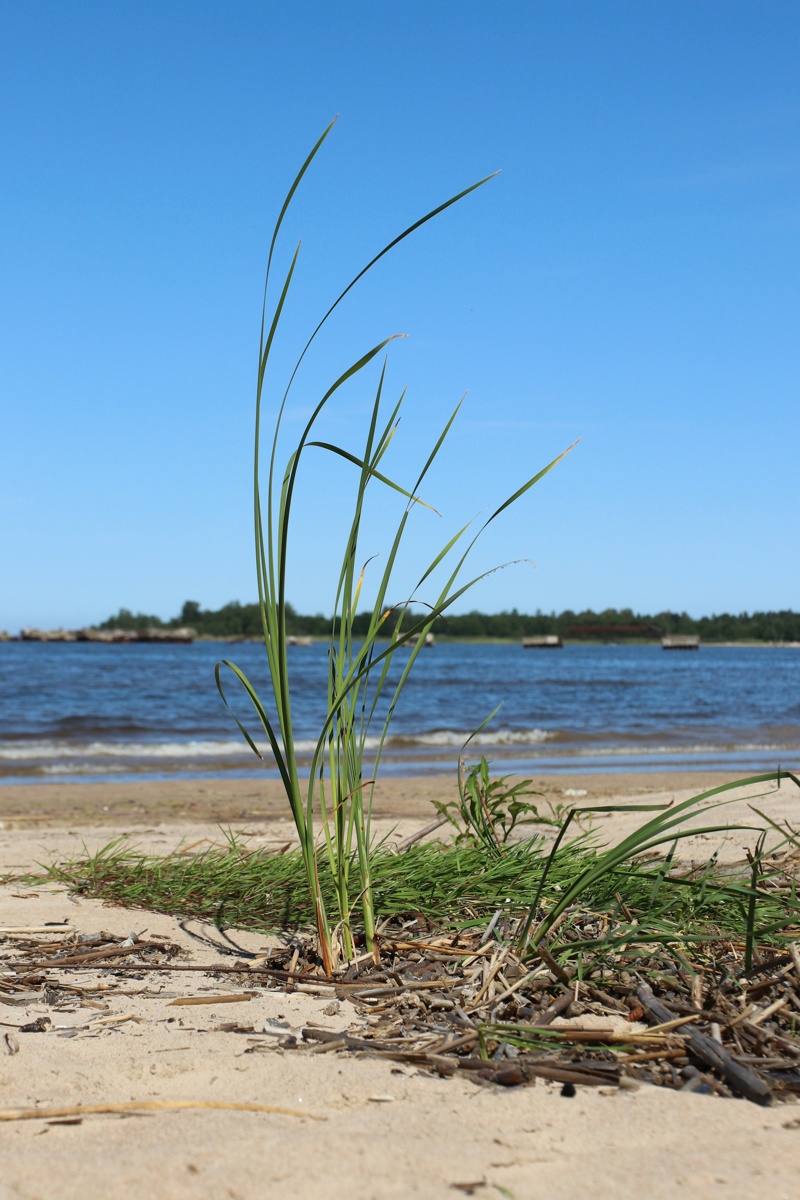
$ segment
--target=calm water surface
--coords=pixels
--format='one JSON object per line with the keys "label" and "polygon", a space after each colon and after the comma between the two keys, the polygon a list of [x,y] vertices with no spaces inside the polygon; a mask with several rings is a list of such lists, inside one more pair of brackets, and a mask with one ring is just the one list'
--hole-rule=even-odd
{"label": "calm water surface", "polygon": [[[724,768],[739,771],[800,765],[800,649],[704,646],[697,652],[665,652],[658,646],[567,646],[561,651],[524,650],[516,645],[439,645],[420,654],[395,715],[382,769],[396,773],[453,769],[465,739],[499,703],[501,711],[472,744],[499,771],[571,771]],[[267,748],[263,765],[247,747],[218,695],[213,676],[214,663],[225,654],[233,658],[268,700],[265,654],[260,645],[199,642],[190,646],[0,643],[0,782],[276,773]],[[295,691],[295,734],[302,752],[309,753],[321,722],[326,688],[326,650],[323,645],[290,648]],[[242,698],[234,706],[255,736],[259,731]],[[229,695],[236,698],[236,686],[231,676]]]}

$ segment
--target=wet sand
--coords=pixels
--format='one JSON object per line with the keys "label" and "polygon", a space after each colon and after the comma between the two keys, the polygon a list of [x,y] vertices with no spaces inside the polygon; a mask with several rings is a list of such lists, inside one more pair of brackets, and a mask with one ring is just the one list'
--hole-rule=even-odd
{"label": "wet sand", "polygon": [[[253,819],[273,819],[286,814],[287,806],[280,782],[274,779],[216,779],[9,785],[0,786],[0,821],[66,825],[77,822],[88,825],[127,823],[134,825],[196,821],[225,823]],[[602,803],[610,800],[701,790],[729,781],[725,773],[655,773],[582,774],[533,777],[532,787],[554,803]],[[375,815],[388,818],[424,818],[432,814],[432,800],[450,800],[458,794],[454,773],[381,779],[376,789]]]}

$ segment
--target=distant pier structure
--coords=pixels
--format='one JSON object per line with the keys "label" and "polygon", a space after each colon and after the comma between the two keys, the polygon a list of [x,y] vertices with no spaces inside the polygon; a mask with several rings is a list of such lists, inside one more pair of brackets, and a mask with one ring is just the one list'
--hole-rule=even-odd
{"label": "distant pier structure", "polygon": [[661,626],[651,622],[635,621],[628,623],[607,623],[573,624],[567,631],[569,636],[582,640],[598,640],[608,644],[616,644],[618,640],[631,638],[640,639],[647,639],[661,637],[663,633]]}
{"label": "distant pier structure", "polygon": [[666,650],[698,650],[700,646],[700,635],[682,634],[665,635],[661,641],[662,648]]}
{"label": "distant pier structure", "polygon": [[547,635],[538,635],[523,637],[521,641],[523,648],[546,649],[563,649],[563,640],[559,635],[551,634]]}

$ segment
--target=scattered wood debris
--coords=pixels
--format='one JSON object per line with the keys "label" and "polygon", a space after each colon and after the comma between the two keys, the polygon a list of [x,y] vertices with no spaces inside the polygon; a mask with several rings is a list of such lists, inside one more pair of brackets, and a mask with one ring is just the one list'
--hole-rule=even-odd
{"label": "scattered wood debris", "polygon": [[[522,961],[512,949],[512,931],[500,916],[484,932],[437,932],[420,917],[382,932],[380,967],[367,954],[333,978],[323,975],[311,942],[298,941],[270,953],[205,966],[185,961],[187,952],[164,940],[80,933],[72,927],[4,930],[0,937],[0,1004],[13,1008],[44,998],[57,1011],[60,1005],[92,1005],[92,995],[123,995],[126,980],[166,973],[243,989],[179,996],[172,1005],[198,1005],[248,1001],[264,990],[301,991],[352,1003],[358,1016],[349,1029],[340,1033],[308,1023],[301,1029],[264,1030],[231,1022],[218,1028],[246,1034],[274,1049],[379,1057],[442,1076],[464,1073],[478,1085],[521,1086],[541,1078],[567,1085],[631,1087],[643,1083],[722,1096],[738,1095],[762,1105],[800,1095],[800,955],[794,945],[786,952],[758,945],[749,970],[745,970],[743,947],[729,942],[693,946],[691,963],[683,951],[659,944],[582,959],[580,978],[574,965],[561,965],[543,945],[539,958]],[[53,1031],[48,1017],[40,1017],[5,1034],[6,1053],[17,1053],[20,1033]],[[96,1017],[81,1029],[131,1020],[131,1014]],[[100,981],[83,987],[73,981],[85,971]]]}

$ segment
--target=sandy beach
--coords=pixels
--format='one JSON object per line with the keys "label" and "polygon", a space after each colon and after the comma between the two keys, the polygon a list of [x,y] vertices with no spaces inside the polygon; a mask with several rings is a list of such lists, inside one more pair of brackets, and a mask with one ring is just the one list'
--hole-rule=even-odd
{"label": "sandy beach", "polygon": [[[45,988],[22,997],[0,991],[0,1107],[4,1110],[136,1103],[139,1112],[16,1120],[0,1123],[0,1197],[222,1197],[245,1200],[266,1195],[359,1200],[460,1195],[567,1198],[591,1188],[594,1197],[718,1197],[740,1194],[790,1200],[800,1188],[800,1110],[790,1103],[762,1109],[745,1101],[678,1093],[643,1085],[631,1088],[582,1088],[570,1099],[552,1082],[521,1088],[480,1087],[459,1075],[443,1079],[406,1064],[280,1045],[311,1023],[332,1031],[357,1028],[366,1019],[349,1000],[318,994],[225,984],[202,973],[160,972],[157,976],[64,972],[63,979],[83,989],[104,982],[104,991],[51,1005]],[[25,930],[64,922],[83,934],[141,935],[181,946],[195,966],[231,961],[231,945],[212,927],[69,895],[57,886],[25,885],[14,878],[42,863],[93,850],[126,833],[135,846],[161,853],[191,843],[208,846],[230,828],[266,846],[292,837],[277,785],[254,780],[117,784],[8,786],[0,796],[0,927]],[[669,803],[726,780],[723,776],[653,775],[560,776],[535,781],[545,804]],[[375,803],[380,828],[404,838],[432,820],[432,801],[455,793],[452,778],[384,780]],[[744,857],[742,834],[690,838],[685,856],[701,858],[716,850],[730,862]],[[756,803],[774,819],[796,821],[800,797],[791,782]],[[615,839],[642,817],[618,813],[598,820],[602,838]],[[186,1102],[273,1106],[286,1112],[145,1106]],[[229,931],[236,945],[250,953],[266,947],[264,937]],[[725,820],[757,821],[744,796],[727,810]],[[10,957],[18,934],[0,934],[0,957]],[[42,1032],[20,1031],[41,1018]]]}

